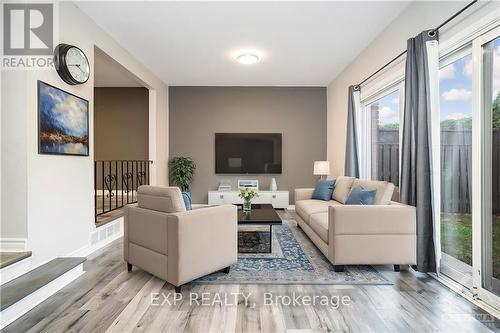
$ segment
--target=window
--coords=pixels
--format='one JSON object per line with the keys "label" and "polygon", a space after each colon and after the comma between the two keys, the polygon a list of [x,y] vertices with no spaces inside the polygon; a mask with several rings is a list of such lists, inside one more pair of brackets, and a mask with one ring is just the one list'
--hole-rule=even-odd
{"label": "window", "polygon": [[472,197],[472,55],[469,54],[441,67],[439,74],[440,116],[440,152],[441,188],[441,216],[440,220],[441,232],[441,271],[461,284],[468,286],[472,286],[472,217],[471,213]]}
{"label": "window", "polygon": [[487,201],[488,212],[483,221],[483,233],[481,242],[483,245],[483,283],[485,288],[496,295],[500,295],[500,58],[500,36],[492,41],[483,46],[483,56],[484,66],[483,70],[484,90],[484,111],[489,123],[486,136],[486,141],[490,142],[491,146],[488,157],[485,161],[488,177],[492,177],[488,182],[489,188],[485,186],[485,190],[488,192]]}
{"label": "window", "polygon": [[396,89],[377,98],[364,105],[364,118],[366,137],[364,141],[366,147],[364,155],[366,176],[375,180],[382,180],[391,182],[399,187],[399,157],[400,135],[400,89]]}

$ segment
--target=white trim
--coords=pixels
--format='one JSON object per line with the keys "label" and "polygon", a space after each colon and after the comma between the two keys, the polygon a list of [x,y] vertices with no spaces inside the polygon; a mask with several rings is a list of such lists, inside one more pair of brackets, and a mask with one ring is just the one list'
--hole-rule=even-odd
{"label": "white trim", "polygon": [[464,47],[459,47],[454,50],[455,51],[450,52],[445,56],[440,56],[439,63],[439,69],[441,69],[467,56],[471,55],[472,51],[472,45],[468,45]]}
{"label": "white trim", "polygon": [[[367,106],[399,90],[399,125],[400,125],[398,141],[401,147],[402,139],[402,129],[404,109],[404,75],[402,78],[398,76],[397,81],[394,76],[390,79],[381,81],[381,83],[376,85],[376,90],[371,90],[377,93],[371,93],[367,98],[363,99],[360,103],[358,119],[359,125],[359,141],[360,150],[359,154],[360,158],[360,179],[371,179],[372,162],[371,149],[372,148],[371,143],[372,136],[371,129],[371,113],[367,110]],[[401,148],[399,151],[398,161],[399,169],[401,169]],[[384,86],[381,84],[387,84],[389,85]],[[401,75],[402,73],[397,74]]]}
{"label": "white trim", "polygon": [[389,68],[384,70],[375,77],[371,79],[366,83],[361,86],[360,93],[360,98],[362,103],[365,104],[370,100],[377,99],[376,97],[382,95],[386,91],[392,88],[398,86],[402,82],[404,82],[405,76],[405,71],[406,55],[404,55],[393,64]]}
{"label": "white trim", "polygon": [[82,263],[45,285],[9,307],[0,312],[0,329],[2,329],[29,311],[42,302],[85,273],[83,269],[83,263]]}
{"label": "white trim", "polygon": [[27,249],[27,239],[23,238],[0,238],[0,251],[9,252],[17,252],[26,251]]}
{"label": "white trim", "polygon": [[32,264],[32,260],[31,256],[24,259],[14,263],[5,267],[0,270],[0,285],[4,284],[28,272],[33,269]]}
{"label": "white trim", "polygon": [[[482,35],[500,24],[500,9],[497,1],[486,1],[477,5],[481,6],[474,12],[462,19],[465,20],[470,19],[474,20],[478,16],[475,22],[469,24],[459,23],[452,26],[441,34],[440,39],[440,57],[445,57],[449,54],[452,53],[468,44],[471,44],[474,39]],[[464,25],[465,27],[456,33],[453,29],[457,29]],[[476,14],[483,11],[487,12],[485,15],[481,15],[482,13]],[[447,34],[451,34],[450,38]]]}

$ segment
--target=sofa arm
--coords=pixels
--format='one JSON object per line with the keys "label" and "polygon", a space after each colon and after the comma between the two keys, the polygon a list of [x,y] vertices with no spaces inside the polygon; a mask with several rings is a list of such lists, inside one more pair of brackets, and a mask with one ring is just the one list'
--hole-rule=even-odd
{"label": "sofa arm", "polygon": [[314,191],[314,188],[302,188],[298,189],[295,189],[295,201],[306,200],[312,199],[312,195]]}
{"label": "sofa arm", "polygon": [[390,205],[339,205],[329,206],[328,219],[329,217],[329,229],[330,237],[339,235],[384,234],[416,234],[416,207],[395,203]]}
{"label": "sofa arm", "polygon": [[169,281],[177,286],[197,278],[229,266],[237,261],[237,207],[233,205],[221,205],[172,214],[168,214],[168,271]]}

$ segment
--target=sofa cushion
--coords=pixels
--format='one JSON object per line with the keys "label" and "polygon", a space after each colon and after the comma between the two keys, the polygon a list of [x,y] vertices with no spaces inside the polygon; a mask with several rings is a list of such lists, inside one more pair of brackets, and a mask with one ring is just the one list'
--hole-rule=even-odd
{"label": "sofa cushion", "polygon": [[310,226],[314,231],[324,242],[328,243],[328,212],[323,212],[325,213],[316,213],[311,215],[309,224]]}
{"label": "sofa cushion", "polygon": [[372,205],[377,191],[375,190],[366,190],[362,188],[364,187],[358,186],[354,187],[353,187],[346,201],[346,205]]}
{"label": "sofa cushion", "polygon": [[304,222],[309,223],[309,221],[311,214],[319,213],[323,212],[328,213],[328,207],[332,205],[338,205],[341,204],[333,200],[328,201],[316,200],[300,200],[295,203],[295,210],[297,214],[301,217]]}
{"label": "sofa cushion", "polygon": [[312,199],[322,200],[326,201],[330,201],[331,199],[333,190],[335,186],[335,180],[319,180],[317,183],[312,195]]}
{"label": "sofa cushion", "polygon": [[360,186],[364,188],[362,189],[369,190],[377,190],[373,204],[376,205],[386,205],[390,204],[391,200],[394,190],[394,185],[386,181],[369,180],[365,180],[355,179],[352,185],[353,188]]}
{"label": "sofa cushion", "polygon": [[352,187],[352,185],[355,179],[356,178],[352,177],[341,176],[336,179],[335,189],[334,190],[332,194],[332,199],[339,202],[343,204],[345,204],[345,203],[350,192]]}
{"label": "sofa cushion", "polygon": [[182,192],[183,202],[184,200],[185,207],[187,211],[192,210],[192,200],[191,193],[189,192]]}
{"label": "sofa cushion", "polygon": [[168,213],[186,212],[186,208],[184,202],[181,191],[178,187],[164,187],[144,185],[138,188],[137,196],[138,206],[141,208],[153,210]]}

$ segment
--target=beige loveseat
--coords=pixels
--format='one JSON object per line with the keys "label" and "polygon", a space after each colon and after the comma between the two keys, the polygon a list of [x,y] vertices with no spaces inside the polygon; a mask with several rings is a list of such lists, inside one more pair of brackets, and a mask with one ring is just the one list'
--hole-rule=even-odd
{"label": "beige loveseat", "polygon": [[200,277],[223,269],[228,274],[229,266],[237,262],[237,207],[233,205],[226,205],[195,209],[190,211],[186,211],[180,190],[176,187],[139,186],[136,204],[125,206],[124,227],[124,259],[127,263],[128,270],[132,270],[132,265],[139,267],[152,274],[167,281],[175,286],[176,292],[180,292],[181,285]]}
{"label": "beige loveseat", "polygon": [[[316,200],[312,199],[313,188],[295,190],[295,210],[298,217],[298,225],[334,266],[335,271],[344,271],[344,265],[365,264],[393,264],[395,269],[399,271],[399,264],[415,265],[416,261],[416,213],[414,207],[390,201],[394,191],[394,184],[382,181],[373,181],[356,179],[351,177],[337,177],[336,184],[330,201]],[[344,205],[352,189],[358,186],[371,190],[376,190],[374,205]]]}

